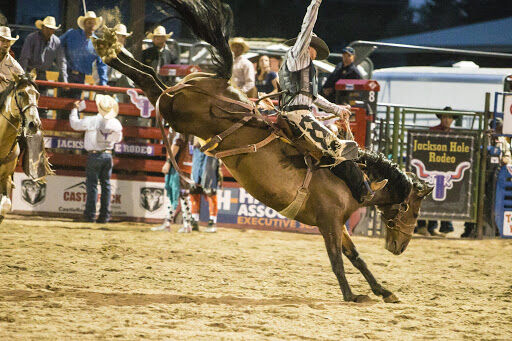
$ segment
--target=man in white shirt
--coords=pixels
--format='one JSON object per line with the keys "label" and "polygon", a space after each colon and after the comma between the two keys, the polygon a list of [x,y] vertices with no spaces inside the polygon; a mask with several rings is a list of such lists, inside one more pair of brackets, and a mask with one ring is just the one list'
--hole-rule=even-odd
{"label": "man in white shirt", "polygon": [[[90,222],[107,223],[110,219],[111,212],[110,211],[111,189],[110,181],[113,165],[112,152],[114,145],[122,140],[122,125],[116,117],[119,111],[117,102],[111,96],[105,95],[97,94],[95,99],[98,110],[98,114],[94,116],[90,116],[80,119],[78,116],[79,101],[75,102],[69,118],[71,127],[75,130],[81,131],[85,131],[84,142],[84,147],[88,154],[86,169],[86,185],[87,195],[84,216],[85,221]],[[101,204],[98,218],[96,221],[96,208],[97,188],[98,180],[100,181],[101,189]]]}
{"label": "man in white shirt", "polygon": [[12,45],[18,40],[19,36],[15,38],[11,36],[11,32],[9,28],[5,26],[0,26],[0,92],[6,89],[10,81],[14,81],[14,75],[20,75],[25,73],[23,69],[19,63],[11,56],[9,52]]}
{"label": "man in white shirt", "polygon": [[245,57],[242,55],[248,51],[249,51],[249,46],[243,38],[238,37],[232,39],[229,43],[234,56],[234,61],[232,75],[232,81],[234,85],[241,89],[244,93],[250,97],[256,97],[257,91],[255,88],[255,72],[253,64]]}
{"label": "man in white shirt", "polygon": [[329,56],[329,49],[325,42],[313,33],[313,28],[316,22],[319,8],[322,0],[312,0],[308,8],[298,37],[284,43],[292,47],[287,52],[279,74],[281,90],[288,91],[281,96],[281,109],[296,136],[303,136],[308,143],[322,152],[321,166],[330,166],[333,173],[345,181],[355,199],[360,203],[367,202],[372,199],[374,192],[384,187],[388,180],[377,183],[369,184],[364,175],[353,160],[358,157],[358,146],[354,140],[341,140],[314,117],[311,111],[311,107],[313,103],[325,111],[339,116],[343,121],[348,122],[350,115],[350,106],[344,106],[333,104],[319,94],[316,70],[312,61],[316,59],[323,60]]}

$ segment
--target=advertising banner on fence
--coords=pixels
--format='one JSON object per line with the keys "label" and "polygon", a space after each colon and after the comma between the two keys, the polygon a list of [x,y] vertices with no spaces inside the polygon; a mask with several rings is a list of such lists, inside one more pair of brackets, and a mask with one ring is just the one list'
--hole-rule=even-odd
{"label": "advertising banner on fence", "polygon": [[[46,184],[37,184],[22,173],[14,173],[15,188],[13,192],[13,211],[18,212],[27,212],[48,213],[80,216],[85,209],[86,195],[85,178],[70,176],[48,176]],[[111,183],[112,189],[111,212],[113,217],[128,217],[164,219],[168,200],[164,192],[164,184],[157,182],[130,181],[113,179]],[[98,199],[98,211],[99,209],[99,197]],[[100,192],[100,186],[97,191]]]}
{"label": "advertising banner on fence", "polygon": [[469,132],[444,132],[421,130],[408,130],[408,154],[409,170],[434,187],[433,193],[423,200],[421,211],[421,218],[427,218],[453,220],[473,220],[476,213],[472,208],[474,183],[475,162],[474,158],[475,152],[476,134]]}
{"label": "advertising banner on fence", "polygon": [[[47,178],[47,183],[40,185],[34,182],[24,174],[16,172],[14,176],[15,188],[13,192],[13,209],[15,213],[31,212],[55,215],[62,214],[68,216],[81,216],[85,207],[86,195],[85,178],[72,176],[51,176]],[[242,188],[235,184],[218,191],[218,225],[230,225],[238,227],[300,232],[317,233],[318,229],[286,218],[275,211],[256,200]],[[163,182],[153,182],[118,180],[113,179],[111,208],[113,218],[164,219],[169,200],[165,194]],[[201,207],[201,221],[207,222],[209,217],[207,202],[203,200]],[[98,185],[98,194],[101,189]]]}

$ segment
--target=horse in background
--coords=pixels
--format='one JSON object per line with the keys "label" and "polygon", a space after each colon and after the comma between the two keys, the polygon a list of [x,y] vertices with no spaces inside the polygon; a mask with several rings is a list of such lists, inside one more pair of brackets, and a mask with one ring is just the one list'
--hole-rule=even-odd
{"label": "horse in background", "polygon": [[[148,98],[161,112],[165,120],[178,132],[194,135],[206,140],[216,137],[235,125],[239,125],[238,129],[219,141],[215,148],[217,154],[234,177],[254,198],[277,211],[282,211],[292,203],[305,182],[308,170],[304,157],[295,147],[276,137],[262,147],[260,143],[267,140],[275,130],[259,114],[250,100],[230,83],[233,63],[233,57],[228,44],[230,31],[228,13],[218,0],[167,0],[163,2],[174,8],[198,37],[211,45],[215,74],[197,73],[188,75],[176,86],[168,88],[158,79],[154,70],[123,53],[112,29],[104,28],[103,37],[93,40],[96,50],[106,63],[132,79],[145,93]],[[333,270],[338,280],[344,300],[360,302],[369,298],[365,295],[353,295],[345,276],[342,254],[346,256],[367,280],[374,294],[383,297],[385,302],[398,302],[398,297],[378,283],[358,253],[347,231],[345,224],[350,215],[361,206],[352,196],[345,182],[333,174],[328,168],[314,169],[310,178],[308,195],[294,218],[305,224],[318,226],[324,240]],[[361,150],[358,162],[364,164],[371,181],[389,180],[388,185],[376,194],[369,206],[377,205],[387,226],[386,249],[395,254],[401,254],[406,248],[412,236],[422,199],[433,190],[412,173],[406,174],[383,156]],[[228,155],[221,153],[242,147],[248,152]]]}
{"label": "horse in background", "polygon": [[41,122],[37,106],[38,100],[40,95],[34,82],[35,77],[29,73],[23,75],[14,75],[14,81],[9,82],[4,91],[0,93],[0,201],[0,224],[11,209],[12,204],[10,198],[13,186],[12,179],[18,160],[19,155],[23,150],[23,171],[36,182],[43,181],[45,176],[53,173],[46,157],[41,129]]}

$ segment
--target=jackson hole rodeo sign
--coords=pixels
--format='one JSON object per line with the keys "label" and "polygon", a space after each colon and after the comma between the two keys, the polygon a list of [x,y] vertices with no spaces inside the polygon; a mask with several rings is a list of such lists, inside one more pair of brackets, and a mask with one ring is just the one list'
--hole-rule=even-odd
{"label": "jackson hole rodeo sign", "polygon": [[443,132],[420,130],[408,130],[408,169],[412,172],[416,173],[419,178],[427,182],[434,187],[432,194],[425,198],[421,210],[421,218],[427,219],[466,220],[473,220],[476,213],[473,209],[474,188],[473,184],[475,175],[474,168],[475,143],[477,135],[471,132]]}

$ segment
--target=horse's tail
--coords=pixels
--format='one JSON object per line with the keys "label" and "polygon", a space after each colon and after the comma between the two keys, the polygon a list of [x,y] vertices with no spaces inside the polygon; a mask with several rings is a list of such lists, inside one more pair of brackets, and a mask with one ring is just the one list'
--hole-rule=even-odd
{"label": "horse's tail", "polygon": [[210,44],[215,49],[212,49],[212,58],[217,76],[226,79],[230,79],[232,74],[233,58],[229,45],[229,40],[231,33],[233,21],[233,15],[228,4],[223,4],[218,0],[162,0],[167,4],[176,10],[180,15],[183,20],[192,30],[196,36]]}

